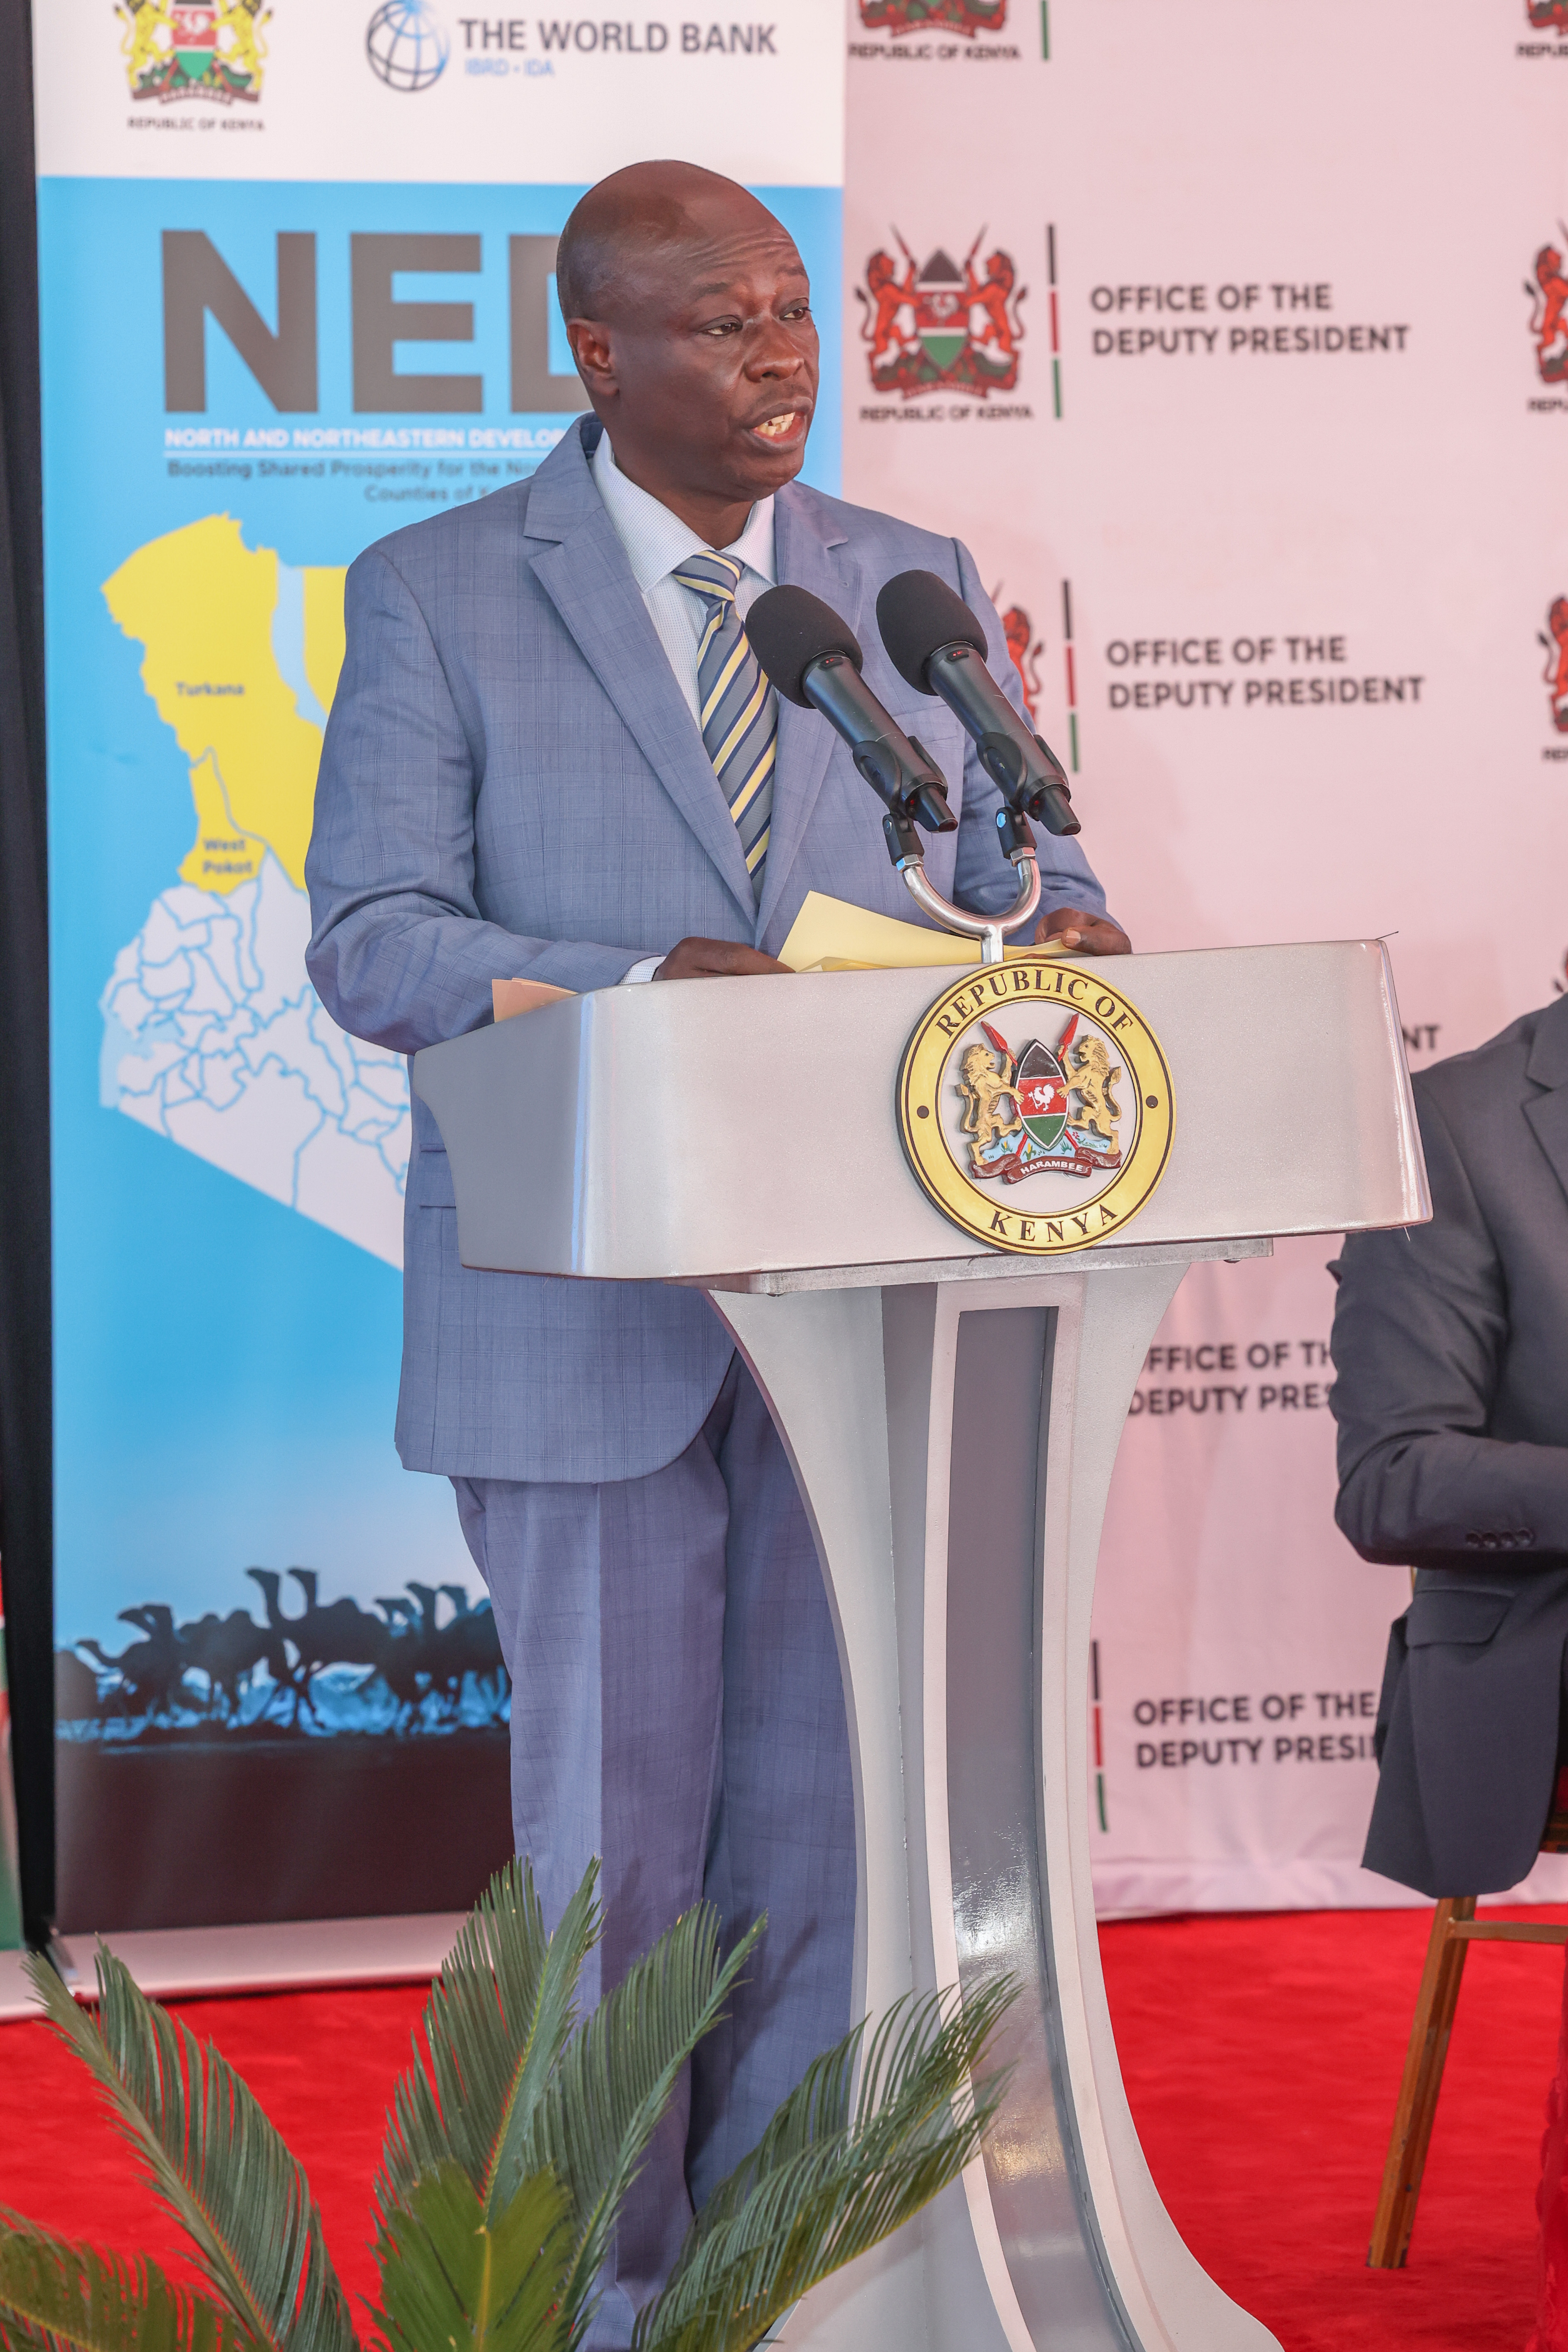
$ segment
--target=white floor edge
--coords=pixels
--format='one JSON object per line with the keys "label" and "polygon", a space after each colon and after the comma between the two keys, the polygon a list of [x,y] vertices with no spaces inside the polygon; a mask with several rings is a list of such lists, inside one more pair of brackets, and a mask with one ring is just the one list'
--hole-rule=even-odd
{"label": "white floor edge", "polygon": [[[1300,1857],[1284,1864],[1236,1857],[1203,1859],[1125,1858],[1094,1864],[1093,1880],[1097,1916],[1103,1921],[1173,1913],[1327,1910],[1431,1906],[1429,1897],[1366,1870],[1346,1857]],[[1480,1897],[1482,1903],[1552,1904],[1568,1900],[1568,1855],[1543,1854],[1518,1887]]]}
{"label": "white floor edge", "polygon": [[[156,1998],[429,1980],[437,1973],[464,1915],[441,1913],[153,1931],[103,1932],[102,1939],[128,1967],[141,1990]],[[38,2013],[19,1952],[0,1952],[0,2023]],[[73,1990],[90,1997],[94,1988],[94,1936],[72,1935],[62,1939],[73,1970]]]}
{"label": "white floor edge", "polygon": [[[102,1934],[146,1993],[159,1999],[344,1985],[429,1981],[437,1973],[464,1915],[439,1913]],[[1097,1906],[1101,1918],[1150,1916],[1173,1912],[1420,1906],[1428,1899],[1341,1860],[1281,1865],[1139,1861],[1100,1865],[1095,1874]],[[1568,1898],[1568,1857],[1544,1856],[1520,1887],[1485,1901],[1560,1902]],[[0,1951],[0,2023],[37,2014],[21,1952]],[[63,1939],[74,1971],[73,1989],[90,1998],[94,1986],[92,1935],[74,1934]]]}

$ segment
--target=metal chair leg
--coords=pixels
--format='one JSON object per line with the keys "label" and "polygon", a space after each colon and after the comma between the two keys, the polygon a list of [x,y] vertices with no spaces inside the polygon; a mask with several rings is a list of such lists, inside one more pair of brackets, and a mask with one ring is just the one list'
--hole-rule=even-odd
{"label": "metal chair leg", "polygon": [[1407,2253],[1466,1958],[1468,1939],[1451,1934],[1452,1927],[1474,1918],[1476,1897],[1439,1900],[1434,1916],[1386,2160],[1368,2258],[1369,2267],[1404,2267]]}

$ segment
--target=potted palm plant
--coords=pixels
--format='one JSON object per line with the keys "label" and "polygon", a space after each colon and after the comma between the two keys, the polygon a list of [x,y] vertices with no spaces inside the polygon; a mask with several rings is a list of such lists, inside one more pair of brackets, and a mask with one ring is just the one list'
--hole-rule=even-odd
{"label": "potted palm plant", "polygon": [[[600,1928],[593,1864],[553,1933],[547,1936],[528,1864],[501,1870],[464,1925],[432,1990],[413,2063],[397,2084],[374,2192],[380,2298],[357,2333],[305,2175],[237,2073],[135,1986],[123,1964],[100,1947],[96,2015],[79,2006],[43,1960],[31,1963],[34,1984],[56,2028],[99,2078],[154,2187],[191,2238],[203,2290],[176,2285],[154,2263],[58,2240],[15,2215],[0,2215],[0,2345],[8,2352],[574,2352],[587,2330],[621,2205],[691,2051],[714,2024],[765,1923],[721,1957],[718,1915],[703,1905],[684,1916],[585,2019],[578,2013],[578,1979]],[[637,2316],[635,2352],[747,2352],[806,2289],[888,2235],[954,2179],[977,2152],[1002,2095],[1003,2077],[979,2073],[1012,1988],[999,1979],[962,2007],[953,1995],[907,2000],[817,2059],[751,2153],[695,2216],[668,2285]]]}

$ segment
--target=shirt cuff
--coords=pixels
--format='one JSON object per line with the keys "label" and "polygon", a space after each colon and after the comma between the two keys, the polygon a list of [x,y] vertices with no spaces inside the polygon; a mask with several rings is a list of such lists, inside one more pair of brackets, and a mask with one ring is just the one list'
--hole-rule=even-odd
{"label": "shirt cuff", "polygon": [[619,984],[624,985],[651,981],[658,968],[664,959],[657,954],[643,959],[632,966],[623,976]]}

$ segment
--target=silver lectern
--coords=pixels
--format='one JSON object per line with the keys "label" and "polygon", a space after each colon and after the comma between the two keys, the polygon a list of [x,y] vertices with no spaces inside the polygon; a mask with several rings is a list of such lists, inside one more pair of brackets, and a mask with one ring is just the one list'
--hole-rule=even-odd
{"label": "silver lectern", "polygon": [[1014,2085],[984,2158],[917,2223],[804,2302],[784,2330],[795,2352],[1261,2352],[1276,2339],[1219,2291],[1180,2241],[1147,2170],[1124,2093],[1103,1990],[1090,1882],[1087,1712],[1090,1609],[1102,1517],[1121,1427],[1145,1351],[1189,1263],[1268,1255],[1274,1235],[1401,1225],[1430,1214],[1391,977],[1376,941],[1081,961],[1028,954],[966,971],[847,971],[635,986],[574,998],[420,1053],[413,1079],[449,1149],[463,1263],[486,1269],[692,1284],[707,1289],[756,1377],[788,1449],[815,1531],[837,1622],[856,1769],[859,1855],[856,2008],[878,2012],[900,1993],[1012,1971],[1025,1987],[1006,2028]]}

